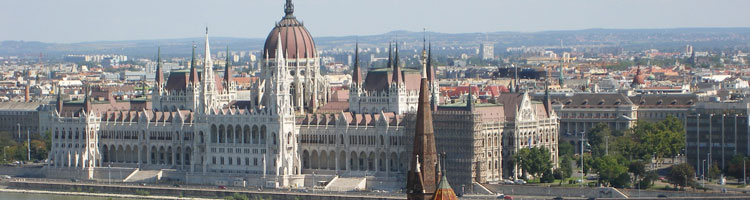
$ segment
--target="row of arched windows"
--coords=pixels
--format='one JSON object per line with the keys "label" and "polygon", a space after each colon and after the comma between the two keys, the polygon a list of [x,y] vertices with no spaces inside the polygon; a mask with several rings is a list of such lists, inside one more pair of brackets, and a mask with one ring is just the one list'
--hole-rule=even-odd
{"label": "row of arched windows", "polygon": [[[217,128],[217,125],[212,125],[211,128],[210,139],[211,143],[217,143],[240,144],[266,144],[267,133],[267,129],[265,125],[258,127],[257,125],[253,125],[252,128],[248,125],[242,126],[238,125],[234,126],[230,125],[219,125]],[[275,144],[275,134],[272,136],[274,137],[273,144]]]}

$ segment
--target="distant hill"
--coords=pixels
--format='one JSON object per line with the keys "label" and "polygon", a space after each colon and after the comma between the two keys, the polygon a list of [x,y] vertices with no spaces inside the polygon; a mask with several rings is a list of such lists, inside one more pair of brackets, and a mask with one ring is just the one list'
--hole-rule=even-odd
{"label": "distant hill", "polygon": [[[674,29],[597,29],[531,32],[451,33],[427,32],[429,39],[435,47],[476,47],[482,41],[494,42],[498,52],[507,47],[532,46],[559,46],[562,40],[564,46],[583,45],[615,46],[630,49],[652,48],[666,50],[679,50],[687,44],[694,45],[698,51],[713,49],[732,48],[746,49],[750,44],[750,28],[678,28]],[[36,56],[41,52],[47,57],[60,57],[67,54],[120,54],[137,57],[154,57],[157,47],[162,47],[162,53],[166,56],[189,56],[191,43],[195,42],[199,50],[202,45],[203,38],[193,38],[149,40],[111,41],[98,41],[75,43],[47,43],[31,41],[0,41],[0,56]],[[402,49],[421,48],[423,32],[393,31],[383,34],[360,36],[342,36],[314,37],[318,50],[326,50],[336,48],[353,48],[354,41],[358,40],[363,48],[374,47],[386,47],[388,41],[398,40]],[[261,51],[265,38],[249,38],[211,37],[211,45],[215,51],[222,50],[229,46],[230,50]]]}

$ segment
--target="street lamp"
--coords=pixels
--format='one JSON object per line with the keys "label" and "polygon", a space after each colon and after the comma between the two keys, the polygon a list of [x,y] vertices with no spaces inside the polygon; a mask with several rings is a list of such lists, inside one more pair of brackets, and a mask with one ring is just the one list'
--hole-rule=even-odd
{"label": "street lamp", "polygon": [[702,187],[705,187],[705,161],[707,160],[703,159],[702,162],[701,166],[702,170],[701,175]]}

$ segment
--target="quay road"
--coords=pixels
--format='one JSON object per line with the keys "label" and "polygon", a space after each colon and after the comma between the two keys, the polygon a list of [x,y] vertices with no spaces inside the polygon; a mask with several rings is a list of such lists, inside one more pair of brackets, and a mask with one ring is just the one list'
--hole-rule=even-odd
{"label": "quay road", "polygon": [[50,184],[68,186],[72,187],[79,186],[112,187],[117,187],[137,189],[157,189],[177,191],[196,191],[207,194],[215,194],[218,192],[231,193],[238,193],[251,195],[255,194],[262,195],[286,195],[307,196],[311,198],[332,197],[342,197],[370,199],[405,199],[406,195],[402,193],[396,193],[356,192],[341,192],[314,190],[298,189],[275,189],[250,187],[246,188],[242,187],[233,187],[227,186],[223,188],[216,186],[194,185],[181,185],[160,184],[146,183],[148,184],[115,182],[111,183],[77,180],[56,179],[36,178],[14,178],[6,183],[1,184],[6,185],[13,183]]}

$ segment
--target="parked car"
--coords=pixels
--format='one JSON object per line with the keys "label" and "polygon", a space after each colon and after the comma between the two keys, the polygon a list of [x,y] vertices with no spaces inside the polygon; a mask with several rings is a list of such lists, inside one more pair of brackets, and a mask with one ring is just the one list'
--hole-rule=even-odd
{"label": "parked car", "polygon": [[514,197],[510,196],[507,195],[502,198],[505,200],[513,200],[513,198]]}
{"label": "parked car", "polygon": [[513,184],[515,183],[511,180],[504,180],[503,183],[506,184]]}
{"label": "parked car", "polygon": [[228,189],[224,186],[218,186],[218,189],[223,189],[221,190]]}
{"label": "parked car", "polygon": [[500,193],[496,194],[497,199],[502,199],[506,196],[503,194]]}
{"label": "parked car", "polygon": [[553,198],[553,200],[563,200],[564,198],[560,196],[556,196],[558,197]]}
{"label": "parked car", "polygon": [[526,184],[527,182],[525,180],[521,179],[517,179],[516,181],[515,179],[515,184]]}
{"label": "parked car", "polygon": [[173,184],[173,187],[182,187],[178,184]]}
{"label": "parked car", "polygon": [[8,175],[3,175],[1,176],[0,177],[0,178],[5,179],[11,179],[12,177]]}

